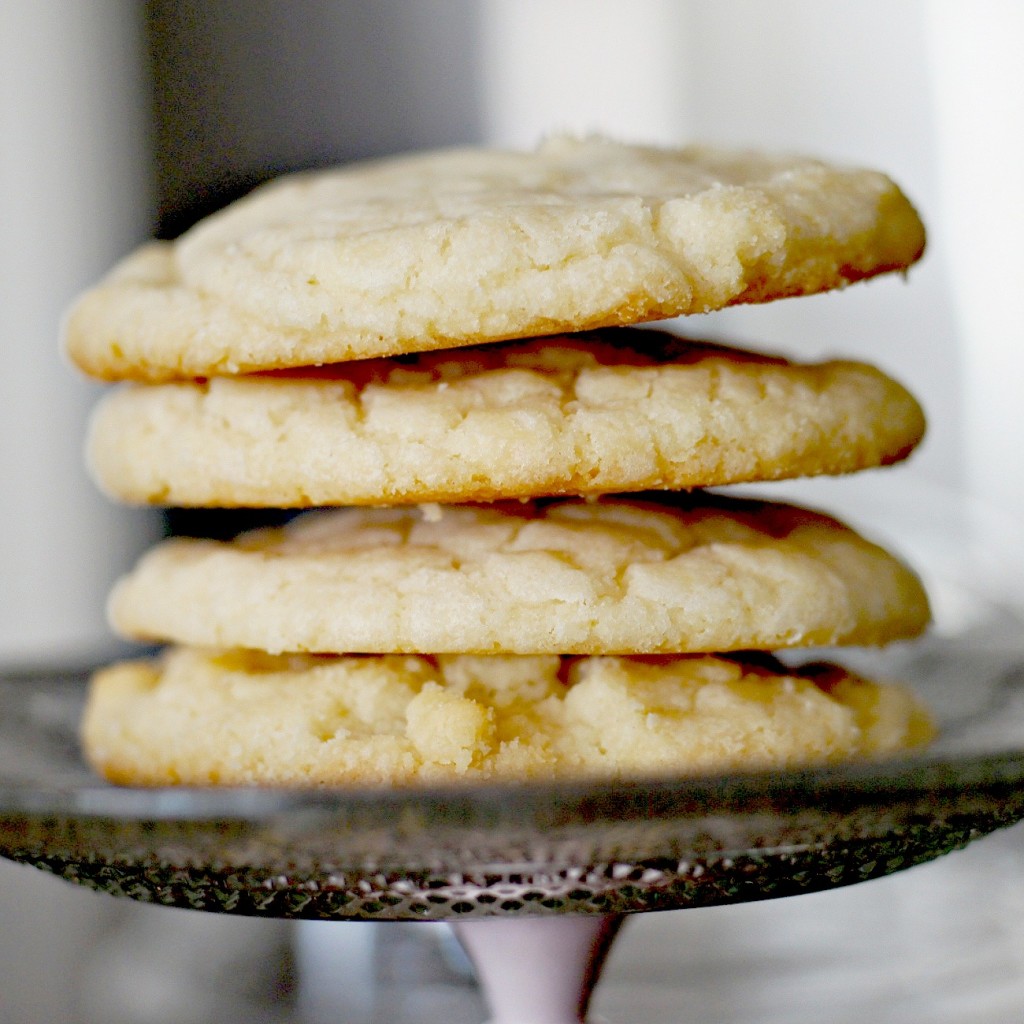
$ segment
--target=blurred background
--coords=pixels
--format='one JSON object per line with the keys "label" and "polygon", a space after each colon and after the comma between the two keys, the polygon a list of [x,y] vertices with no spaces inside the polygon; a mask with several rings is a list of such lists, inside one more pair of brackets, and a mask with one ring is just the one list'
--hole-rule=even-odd
{"label": "blurred background", "polygon": [[[810,0],[300,0],[7,0],[0,8],[0,326],[6,363],[0,387],[0,667],[89,662],[115,651],[101,614],[108,585],[169,523],[156,512],[117,509],[99,497],[80,467],[84,422],[99,387],[76,376],[58,352],[60,316],[74,294],[147,236],[174,237],[200,217],[278,172],[427,147],[475,143],[528,147],[549,132],[601,132],[636,141],[672,144],[693,140],[807,152],[890,172],[919,206],[931,233],[925,261],[911,272],[829,295],[693,318],[683,329],[798,356],[848,355],[875,362],[913,388],[929,412],[930,434],[922,450],[899,472],[902,488],[934,504],[973,494],[1015,528],[1024,514],[1024,344],[1018,319],[1024,152],[1024,7],[1013,0],[866,0],[823,4]],[[612,956],[604,1014],[624,1022],[647,997],[657,1020],[683,1020],[656,1000],[679,999],[678,964],[685,961],[696,1020],[769,1021],[786,999],[798,1010],[777,1019],[809,1021],[834,965],[853,956],[874,966],[845,993],[853,1022],[864,980],[892,998],[892,1021],[944,1020],[924,998],[943,1001],[950,1021],[1019,1021],[1024,1010],[1024,868],[1016,829],[929,867],[852,890],[762,906],[661,915],[634,922]],[[0,862],[0,1023],[73,1021],[332,1020],[402,1020],[398,1002],[373,1009],[366,978],[401,1000],[428,976],[444,977],[445,995],[408,1020],[483,1020],[458,952],[437,932],[436,957],[413,969],[403,926],[283,926],[119,904]],[[943,965],[894,958],[920,929],[947,936],[963,957]],[[945,997],[967,976],[988,1001],[967,1006]],[[741,975],[750,983],[727,1000],[698,987]],[[1000,956],[976,963],[973,935],[1000,936]],[[831,952],[799,973],[796,939]],[[980,880],[995,873],[1017,882],[995,902]],[[171,528],[218,530],[224,524],[179,515]],[[1007,584],[1024,603],[1014,564]]]}

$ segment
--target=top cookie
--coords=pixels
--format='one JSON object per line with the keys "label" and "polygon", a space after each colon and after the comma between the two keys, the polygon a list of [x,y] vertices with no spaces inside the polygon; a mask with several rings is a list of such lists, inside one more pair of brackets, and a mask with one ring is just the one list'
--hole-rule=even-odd
{"label": "top cookie", "polygon": [[153,243],[133,254],[73,307],[66,323],[66,350],[84,371],[105,379],[158,380],[208,376],[326,363],[646,321],[827,289],[912,264],[924,249],[924,229],[911,205],[889,178],[876,172],[839,169],[814,160],[695,148],[673,150],[629,146],[597,138],[578,140],[558,138],[529,153],[461,149],[429,153],[287,178],[261,189],[194,228],[175,243]]}

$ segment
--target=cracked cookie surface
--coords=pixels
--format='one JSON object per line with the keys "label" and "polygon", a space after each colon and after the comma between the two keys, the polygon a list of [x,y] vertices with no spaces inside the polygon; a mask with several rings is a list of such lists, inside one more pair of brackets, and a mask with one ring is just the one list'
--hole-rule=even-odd
{"label": "cracked cookie surface", "polygon": [[327,658],[175,649],[157,661],[124,663],[104,669],[93,679],[82,732],[87,757],[112,782],[141,785],[397,785],[489,780],[522,781],[557,778],[611,778],[788,767],[894,753],[927,742],[933,730],[926,714],[906,689],[865,680],[833,665],[791,669],[771,660],[699,656],[655,659],[486,656],[382,656]]}
{"label": "cracked cookie surface", "polygon": [[924,249],[924,231],[915,210],[891,180],[878,172],[842,168],[803,158],[694,147],[677,149],[632,146],[599,139],[558,138],[529,153],[454,149],[282,178],[208,218],[173,243],[153,243],[132,254],[76,303],[66,320],[65,349],[82,370],[105,379],[172,380],[332,362],[634,323],[825,290],[912,264]]}
{"label": "cracked cookie surface", "polygon": [[559,494],[591,494],[698,487],[851,471],[894,462],[909,453],[925,430],[921,408],[904,388],[871,366],[845,360],[803,366],[746,351],[681,339],[659,330],[620,329],[341,364],[313,370],[116,388],[101,400],[92,420],[87,454],[94,476],[108,493],[121,500],[179,505],[299,507],[316,505],[478,501]]}
{"label": "cracked cookie surface", "polygon": [[700,493],[635,499],[567,500],[487,506],[435,506],[332,510],[307,513],[281,529],[254,531],[228,543],[174,538],[152,549],[114,589],[109,606],[113,626],[127,636],[209,647],[338,653],[442,652],[595,654],[727,651],[838,644],[879,644],[920,633],[929,619],[928,603],[917,577],[899,561],[831,518],[791,506],[731,499]]}

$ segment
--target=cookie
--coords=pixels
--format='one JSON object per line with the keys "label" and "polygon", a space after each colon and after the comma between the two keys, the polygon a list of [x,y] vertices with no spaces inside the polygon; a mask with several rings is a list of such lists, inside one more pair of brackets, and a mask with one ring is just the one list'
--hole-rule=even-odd
{"label": "cookie", "polygon": [[925,743],[933,731],[928,718],[907,690],[862,679],[832,665],[789,670],[777,662],[702,656],[642,660],[610,657],[422,656],[321,657],[175,649],[156,662],[127,662],[101,671],[93,681],[82,730],[85,751],[96,769],[114,782],[139,785],[262,785],[299,786],[428,784],[464,780],[522,781],[568,777],[623,778],[785,767],[893,753]]}
{"label": "cookie", "polygon": [[925,430],[921,408],[906,390],[871,366],[839,361],[806,365],[674,337],[658,330],[621,329],[334,365],[325,369],[114,388],[99,404],[92,421],[87,454],[95,479],[110,495],[125,501],[179,505],[299,507],[313,505],[486,501],[503,498],[688,488],[825,473],[842,473],[896,461],[908,454]]}
{"label": "cookie", "polygon": [[109,606],[112,624],[126,636],[218,648],[256,648],[271,652],[577,654],[710,652],[836,644],[877,644],[919,633],[929,619],[927,601],[917,578],[896,559],[830,518],[790,506],[721,498],[697,492],[694,496],[473,506],[439,506],[333,510],[305,514],[283,529],[256,531],[229,542],[174,538],[151,550],[114,589]]}
{"label": "cookie", "polygon": [[630,146],[598,138],[558,138],[529,153],[466,149],[422,154],[286,178],[263,188],[198,225],[175,242],[150,244],[131,256],[77,302],[66,321],[65,349],[84,371],[105,379],[165,380],[319,364],[635,323],[829,289],[914,263],[924,248],[924,230],[911,204],[890,180],[877,172],[838,168],[810,159],[701,148],[670,149]]}

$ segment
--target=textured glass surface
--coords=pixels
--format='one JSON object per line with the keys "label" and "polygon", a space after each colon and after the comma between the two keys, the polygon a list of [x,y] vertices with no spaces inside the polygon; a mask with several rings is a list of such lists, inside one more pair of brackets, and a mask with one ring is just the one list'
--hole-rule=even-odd
{"label": "textured glass surface", "polygon": [[939,636],[916,648],[901,667],[943,719],[941,745],[923,757],[828,769],[717,778],[659,779],[625,785],[565,785],[397,791],[139,790],[110,787],[96,781],[80,761],[74,733],[83,691],[83,677],[58,673],[0,681],[0,853],[92,886],[140,899],[242,913],[311,917],[439,918],[476,914],[632,910],[715,904],[791,894],[860,881],[931,858],[1024,815],[1024,752],[1008,741],[1024,735],[1024,654],[991,638],[981,646]]}

